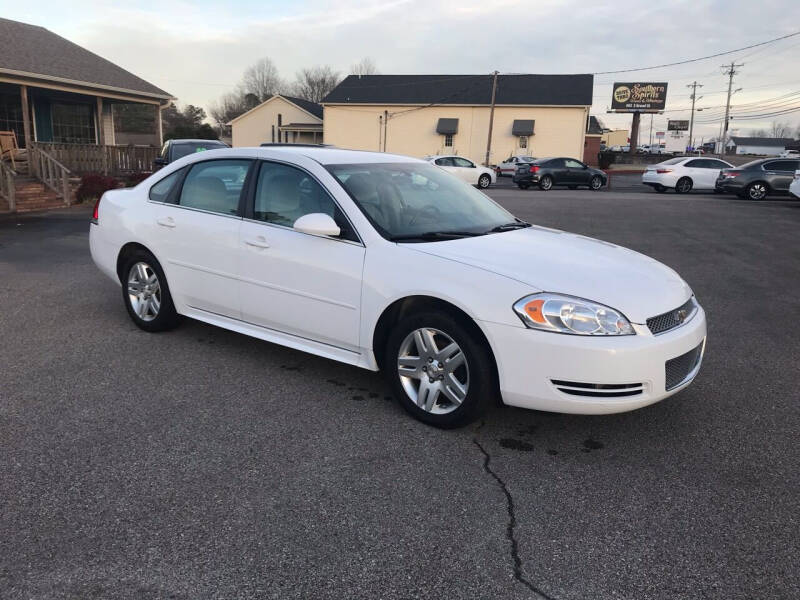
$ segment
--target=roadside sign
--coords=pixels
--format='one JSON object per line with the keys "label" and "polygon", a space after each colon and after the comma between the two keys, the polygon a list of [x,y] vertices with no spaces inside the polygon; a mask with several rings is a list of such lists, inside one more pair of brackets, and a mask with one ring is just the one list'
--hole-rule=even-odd
{"label": "roadside sign", "polygon": [[689,120],[668,120],[668,131],[689,131]]}
{"label": "roadside sign", "polygon": [[622,83],[614,83],[612,95],[612,101],[611,110],[618,112],[654,112],[663,111],[665,107],[667,86],[667,82],[624,82]]}

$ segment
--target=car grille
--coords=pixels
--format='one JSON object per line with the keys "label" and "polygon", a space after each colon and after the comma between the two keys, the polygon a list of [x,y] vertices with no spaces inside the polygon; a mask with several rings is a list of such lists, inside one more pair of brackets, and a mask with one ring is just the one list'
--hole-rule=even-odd
{"label": "car grille", "polygon": [[607,398],[622,397],[638,395],[643,393],[643,383],[619,384],[599,384],[593,383],[573,382],[561,380],[551,380],[558,390],[566,394],[577,396],[602,397]]}
{"label": "car grille", "polygon": [[679,307],[668,312],[647,319],[646,323],[650,331],[655,335],[668,331],[686,323],[693,317],[697,310],[697,304],[693,296],[688,301]]}
{"label": "car grille", "polygon": [[672,390],[684,383],[698,365],[702,357],[703,349],[703,342],[694,349],[682,355],[665,362],[665,387],[666,391]]}

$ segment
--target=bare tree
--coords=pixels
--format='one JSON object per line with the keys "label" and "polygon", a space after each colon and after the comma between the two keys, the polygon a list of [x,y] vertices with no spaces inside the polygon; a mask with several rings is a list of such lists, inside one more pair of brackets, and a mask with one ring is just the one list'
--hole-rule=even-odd
{"label": "bare tree", "polygon": [[230,127],[226,124],[230,121],[259,104],[258,98],[253,94],[247,95],[240,92],[231,92],[222,96],[218,101],[211,104],[208,111],[218,130],[223,135],[230,135]]}
{"label": "bare tree", "polygon": [[316,66],[311,68],[303,69],[296,74],[296,80],[293,86],[293,94],[299,97],[312,102],[319,102],[331,91],[337,86],[340,81],[339,73],[334,71],[330,66]]}
{"label": "bare tree", "polygon": [[377,67],[373,60],[369,57],[365,57],[359,62],[350,66],[350,73],[354,75],[372,75],[379,74]]}
{"label": "bare tree", "polygon": [[752,130],[751,134],[753,138],[754,137],[759,137],[763,138],[770,137],[768,133],[765,129],[760,129],[756,130]]}
{"label": "bare tree", "polygon": [[240,84],[240,91],[246,94],[252,94],[256,96],[260,102],[264,102],[272,96],[281,92],[286,86],[280,77],[277,69],[274,64],[268,57],[264,57],[246,69]]}
{"label": "bare tree", "polygon": [[791,133],[791,129],[788,123],[782,123],[777,121],[773,121],[771,125],[770,132],[770,137],[777,138],[785,138],[789,137]]}

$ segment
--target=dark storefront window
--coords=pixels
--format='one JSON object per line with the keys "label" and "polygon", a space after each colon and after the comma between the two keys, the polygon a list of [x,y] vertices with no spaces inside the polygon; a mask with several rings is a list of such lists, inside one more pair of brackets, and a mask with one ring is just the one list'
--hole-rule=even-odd
{"label": "dark storefront window", "polygon": [[8,93],[0,92],[0,131],[14,131],[16,134],[17,142],[20,147],[24,147],[25,143],[24,136],[24,130],[21,99],[19,93]]}
{"label": "dark storefront window", "polygon": [[94,113],[91,105],[85,104],[60,103],[54,102],[51,107],[53,135],[53,141],[61,143],[73,143],[96,144]]}

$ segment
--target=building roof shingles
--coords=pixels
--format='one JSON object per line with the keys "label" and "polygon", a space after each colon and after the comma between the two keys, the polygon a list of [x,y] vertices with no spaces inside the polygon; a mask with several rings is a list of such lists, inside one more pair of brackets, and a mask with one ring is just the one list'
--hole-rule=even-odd
{"label": "building roof shingles", "polygon": [[784,147],[788,144],[795,141],[791,138],[758,137],[749,137],[731,136],[730,140],[737,146],[754,146],[777,147]]}
{"label": "building roof shingles", "polygon": [[104,86],[162,98],[171,98],[171,94],[163,90],[103,58],[42,27],[0,18],[0,71],[7,70],[48,77],[53,77],[81,82],[90,87]]}
{"label": "building roof shingles", "polygon": [[[356,104],[444,104],[489,105],[491,101],[492,74],[477,75],[369,75],[363,76],[351,75],[346,78],[322,100],[323,104],[351,103]],[[547,75],[525,74],[521,75],[498,75],[496,105],[558,105],[587,106],[592,104],[593,75],[589,74],[567,75]]]}
{"label": "building roof shingles", "polygon": [[295,104],[318,118],[323,119],[323,109],[322,105],[304,99],[285,95],[280,95],[285,99]]}

